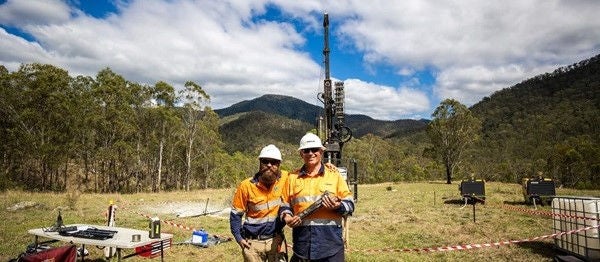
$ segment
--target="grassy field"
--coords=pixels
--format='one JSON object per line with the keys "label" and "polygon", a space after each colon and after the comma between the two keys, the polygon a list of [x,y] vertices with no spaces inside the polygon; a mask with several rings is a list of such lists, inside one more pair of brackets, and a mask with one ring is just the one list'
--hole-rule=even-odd
{"label": "grassy field", "polygon": [[[486,183],[486,204],[475,207],[476,222],[473,222],[473,210],[471,205],[463,206],[456,183],[449,185],[442,182],[417,183],[359,185],[355,214],[348,219],[349,229],[349,247],[347,251],[347,261],[551,261],[556,252],[552,239],[548,239],[460,251],[430,252],[422,249],[462,245],[494,243],[499,241],[528,239],[553,233],[551,216],[537,214],[551,211],[548,206],[538,206],[536,212],[526,212],[534,207],[524,205],[519,184]],[[8,191],[0,195],[3,210],[0,214],[0,261],[6,261],[17,256],[35,239],[26,233],[28,229],[52,226],[60,208],[65,224],[79,223],[106,224],[105,214],[111,199],[118,206],[116,220],[118,226],[148,230],[148,219],[143,215],[156,216],[172,224],[162,223],[162,232],[174,233],[174,243],[180,243],[190,239],[192,235],[191,230],[173,226],[175,224],[196,229],[203,228],[211,234],[229,237],[228,213],[186,218],[177,217],[176,212],[184,206],[195,207],[198,212],[203,212],[207,202],[209,211],[227,208],[234,189],[222,189],[187,192],[172,192],[156,194],[61,194]],[[235,242],[225,242],[205,249],[186,244],[175,245],[165,253],[165,261],[241,261],[240,249]],[[578,191],[558,188],[557,195],[600,196],[600,191]],[[104,261],[102,251],[96,247],[87,247],[91,254],[86,261]],[[12,211],[12,207],[25,201],[34,206]],[[142,258],[131,258],[126,261],[137,261],[148,260]],[[290,229],[286,228],[287,239],[291,242]],[[401,251],[404,249],[418,249],[422,251]]]}

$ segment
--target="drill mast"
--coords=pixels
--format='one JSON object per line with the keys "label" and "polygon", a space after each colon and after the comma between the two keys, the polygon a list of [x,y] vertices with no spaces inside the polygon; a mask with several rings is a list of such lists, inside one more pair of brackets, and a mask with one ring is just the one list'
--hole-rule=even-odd
{"label": "drill mast", "polygon": [[324,91],[320,94],[324,107],[324,115],[319,120],[319,135],[322,139],[326,148],[325,153],[325,158],[328,162],[332,162],[337,165],[342,158],[342,152],[343,144],[351,139],[352,135],[350,129],[345,126],[344,101],[344,82],[335,82],[335,89],[332,91],[332,81],[330,78],[330,61],[329,57],[330,53],[329,42],[329,21],[328,14],[325,12],[323,21],[324,33],[324,47],[323,51],[325,68]]}

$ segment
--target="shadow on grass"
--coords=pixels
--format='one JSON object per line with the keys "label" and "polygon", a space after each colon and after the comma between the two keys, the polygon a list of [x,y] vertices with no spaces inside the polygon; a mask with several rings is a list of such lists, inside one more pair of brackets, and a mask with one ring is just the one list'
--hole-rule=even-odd
{"label": "shadow on grass", "polygon": [[463,205],[465,204],[465,201],[461,199],[451,199],[449,200],[445,200],[444,203],[445,204]]}
{"label": "shadow on grass", "polygon": [[[452,199],[444,201],[444,204],[462,205],[465,205],[465,200],[463,199]],[[481,204],[485,204],[485,201],[477,201],[474,203],[478,205]],[[468,205],[472,205],[473,204],[472,200],[468,200],[466,204]]]}
{"label": "shadow on grass", "polygon": [[518,206],[527,206],[527,204],[523,201],[503,201],[503,204],[507,205]]}
{"label": "shadow on grass", "polygon": [[[503,204],[508,205],[518,206],[529,207],[533,208],[534,206],[533,204],[525,202],[526,201],[503,201]],[[546,206],[547,207],[551,207],[551,203],[545,202],[547,203],[542,202],[538,203],[537,204],[538,207],[542,207]]]}
{"label": "shadow on grass", "polygon": [[555,255],[559,254],[552,243],[537,241],[529,241],[531,242],[527,242],[517,243],[516,245],[522,248],[528,249],[529,250],[534,253],[538,254],[547,258],[552,259]]}
{"label": "shadow on grass", "polygon": [[429,184],[442,184],[447,185],[451,185],[453,184],[448,184],[444,181],[428,181]]}

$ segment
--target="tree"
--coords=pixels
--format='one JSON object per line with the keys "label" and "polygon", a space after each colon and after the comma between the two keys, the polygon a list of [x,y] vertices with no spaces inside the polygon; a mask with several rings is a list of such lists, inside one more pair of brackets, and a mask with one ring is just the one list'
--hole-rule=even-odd
{"label": "tree", "polygon": [[76,76],[71,83],[71,87],[73,94],[73,101],[75,105],[73,109],[74,121],[73,143],[71,149],[74,160],[79,162],[78,166],[82,169],[83,177],[76,176],[76,184],[77,190],[89,190],[90,182],[94,182],[90,177],[93,173],[93,168],[97,153],[96,143],[97,139],[97,131],[91,123],[96,122],[95,118],[99,117],[100,107],[93,96],[91,91],[95,81],[91,76]]}
{"label": "tree", "polygon": [[99,117],[95,118],[94,128],[98,131],[97,142],[99,162],[98,167],[102,176],[101,180],[96,179],[96,187],[100,187],[101,192],[117,192],[121,189],[122,183],[128,179],[128,169],[131,163],[135,163],[135,138],[137,131],[134,120],[136,103],[141,103],[138,99],[141,95],[139,93],[141,90],[138,85],[128,81],[123,77],[108,68],[102,70],[97,74],[95,83],[92,88],[92,93],[100,105]]}
{"label": "tree", "polygon": [[201,86],[191,81],[187,81],[185,84],[185,89],[180,91],[181,94],[184,100],[184,115],[183,120],[185,128],[184,137],[186,145],[185,154],[185,164],[186,168],[184,178],[184,186],[186,191],[189,191],[190,182],[190,178],[192,170],[192,161],[198,149],[195,144],[198,134],[200,128],[199,124],[200,120],[205,113],[201,110],[205,107],[205,103],[210,102],[210,96],[203,90]]}
{"label": "tree", "polygon": [[441,158],[446,170],[447,184],[451,184],[453,172],[460,162],[462,154],[468,146],[478,139],[481,128],[481,121],[474,116],[466,106],[453,99],[446,99],[440,103],[432,115],[433,119],[427,127],[427,133],[433,145],[432,151],[437,156]]}
{"label": "tree", "polygon": [[68,166],[68,151],[69,145],[72,140],[71,135],[73,119],[71,112],[70,98],[71,93],[69,87],[70,78],[67,71],[50,65],[35,64],[21,65],[18,71],[9,75],[3,70],[0,92],[0,116],[8,118],[2,121],[3,135],[8,136],[6,141],[0,141],[3,144],[7,143],[1,155],[9,157],[4,161],[13,161],[20,166],[21,181],[29,188],[54,189],[62,189],[66,184],[66,179],[58,180],[61,166]]}
{"label": "tree", "polygon": [[173,87],[165,82],[159,80],[154,87],[153,91],[157,106],[155,109],[159,125],[158,130],[159,145],[158,148],[157,173],[156,180],[153,180],[153,192],[160,192],[161,188],[163,159],[163,152],[165,145],[165,141],[167,137],[168,127],[173,125],[170,123],[176,122],[174,107],[176,102],[176,95]]}

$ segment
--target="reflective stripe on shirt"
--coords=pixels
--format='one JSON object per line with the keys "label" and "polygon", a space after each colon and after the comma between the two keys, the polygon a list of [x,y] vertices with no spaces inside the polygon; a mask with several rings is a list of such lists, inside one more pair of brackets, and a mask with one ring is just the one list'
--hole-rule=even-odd
{"label": "reflective stripe on shirt", "polygon": [[301,225],[304,226],[342,226],[342,220],[341,218],[339,219],[303,219]]}

